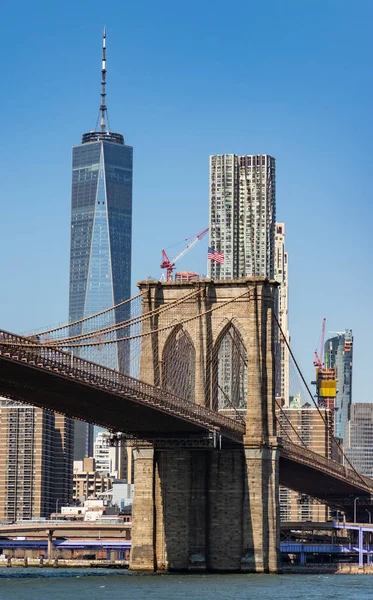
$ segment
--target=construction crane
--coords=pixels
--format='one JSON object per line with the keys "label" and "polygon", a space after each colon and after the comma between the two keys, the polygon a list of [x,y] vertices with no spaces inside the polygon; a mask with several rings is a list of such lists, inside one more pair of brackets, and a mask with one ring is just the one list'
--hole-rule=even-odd
{"label": "construction crane", "polygon": [[322,369],[323,365],[323,361],[324,345],[325,336],[326,318],[323,318],[322,325],[321,335],[320,346],[320,350],[318,354],[317,349],[314,353],[315,358],[313,364],[314,366],[320,368],[318,369]]}
{"label": "construction crane", "polygon": [[166,269],[167,274],[166,277],[166,281],[172,281],[172,273],[175,268],[175,263],[182,257],[200,240],[205,236],[209,229],[208,227],[196,235],[191,238],[186,238],[191,240],[173,259],[169,259],[167,254],[165,250],[162,250],[162,262],[160,266],[162,269]]}

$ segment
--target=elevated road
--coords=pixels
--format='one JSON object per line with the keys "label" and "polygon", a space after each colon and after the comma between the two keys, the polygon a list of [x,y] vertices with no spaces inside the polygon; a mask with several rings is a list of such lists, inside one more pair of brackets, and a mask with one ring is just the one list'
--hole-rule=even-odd
{"label": "elevated road", "polygon": [[45,538],[51,530],[55,537],[65,537],[70,539],[77,538],[120,538],[128,540],[131,538],[131,534],[132,524],[127,522],[116,523],[73,521],[37,521],[33,522],[21,522],[9,524],[0,524],[0,538],[5,537],[9,538],[18,537],[26,537],[27,539],[40,538]]}

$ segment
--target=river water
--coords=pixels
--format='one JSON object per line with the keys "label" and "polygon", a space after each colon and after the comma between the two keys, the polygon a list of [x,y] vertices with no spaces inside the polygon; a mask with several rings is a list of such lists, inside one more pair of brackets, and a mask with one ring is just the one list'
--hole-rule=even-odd
{"label": "river water", "polygon": [[0,568],[0,600],[164,600],[348,600],[371,600],[373,596],[373,577],[361,575],[149,575],[131,574],[126,571],[76,569]]}

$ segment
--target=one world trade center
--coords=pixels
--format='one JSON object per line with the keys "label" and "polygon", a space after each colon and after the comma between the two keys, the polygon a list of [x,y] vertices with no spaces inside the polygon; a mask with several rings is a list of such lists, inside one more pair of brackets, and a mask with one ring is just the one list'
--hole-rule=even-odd
{"label": "one world trade center", "polygon": [[[101,101],[96,129],[82,135],[82,144],[73,147],[72,166],[71,229],[69,307],[69,322],[74,323],[120,303],[130,297],[131,275],[132,197],[133,148],[125,144],[123,135],[110,131],[106,101],[106,30],[103,35],[102,62]],[[121,355],[117,344],[113,343],[93,351],[88,355],[84,349],[79,350],[79,356],[123,372],[128,371],[126,357]],[[74,438],[74,460],[92,455],[93,426],[76,420]],[[110,313],[111,326],[127,318],[127,308],[125,304]],[[73,326],[74,336],[85,332],[85,322]]]}

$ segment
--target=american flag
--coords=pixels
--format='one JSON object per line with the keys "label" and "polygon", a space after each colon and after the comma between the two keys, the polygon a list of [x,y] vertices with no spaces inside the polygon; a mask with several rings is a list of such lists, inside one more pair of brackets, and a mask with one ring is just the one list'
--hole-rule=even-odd
{"label": "american flag", "polygon": [[216,250],[210,247],[208,249],[208,260],[212,260],[217,262],[220,263],[224,263],[224,253],[216,251]]}

